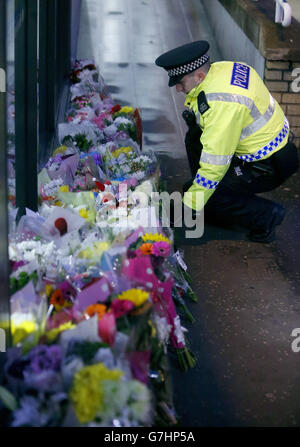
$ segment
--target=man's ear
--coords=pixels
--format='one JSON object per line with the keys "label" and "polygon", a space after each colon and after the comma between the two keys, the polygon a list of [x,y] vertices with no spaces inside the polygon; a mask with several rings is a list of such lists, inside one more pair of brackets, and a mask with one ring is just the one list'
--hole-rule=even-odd
{"label": "man's ear", "polygon": [[198,69],[195,73],[196,79],[198,83],[204,82],[203,81],[205,77],[205,74],[199,70]]}

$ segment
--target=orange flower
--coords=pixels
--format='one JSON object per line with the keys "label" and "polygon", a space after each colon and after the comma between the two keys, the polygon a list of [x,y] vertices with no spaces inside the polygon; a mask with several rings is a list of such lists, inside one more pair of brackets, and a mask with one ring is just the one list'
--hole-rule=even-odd
{"label": "orange flower", "polygon": [[152,254],[152,244],[150,243],[145,243],[140,246],[140,250],[144,255],[148,255]]}
{"label": "orange flower", "polygon": [[84,313],[88,314],[91,318],[92,317],[96,314],[98,315],[98,319],[99,321],[106,312],[107,306],[103,304],[94,304],[89,306],[85,309]]}
{"label": "orange flower", "polygon": [[65,304],[65,299],[63,296],[62,290],[60,289],[56,289],[51,295],[50,304],[51,304],[56,308],[54,309],[62,308]]}

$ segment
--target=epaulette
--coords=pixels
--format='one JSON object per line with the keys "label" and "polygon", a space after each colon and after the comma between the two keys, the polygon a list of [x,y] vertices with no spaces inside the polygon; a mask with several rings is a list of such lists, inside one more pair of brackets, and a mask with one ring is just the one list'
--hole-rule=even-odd
{"label": "epaulette", "polygon": [[203,115],[210,107],[208,104],[205,93],[204,91],[201,91],[197,98],[198,109],[200,114]]}

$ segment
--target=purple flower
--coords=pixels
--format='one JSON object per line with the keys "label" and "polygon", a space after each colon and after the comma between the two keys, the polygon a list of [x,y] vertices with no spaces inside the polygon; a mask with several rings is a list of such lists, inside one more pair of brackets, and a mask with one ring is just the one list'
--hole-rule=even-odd
{"label": "purple flower", "polygon": [[125,133],[127,132],[122,131],[118,131],[116,135],[115,134],[115,139],[122,140],[126,140],[128,138],[128,134]]}
{"label": "purple flower", "polygon": [[101,158],[100,154],[96,152],[92,152],[91,154],[95,162],[95,164],[100,166],[101,164]]}
{"label": "purple flower", "polygon": [[21,427],[26,426],[33,427],[56,426],[60,425],[62,414],[62,405],[67,397],[65,393],[57,393],[46,398],[41,393],[38,398],[28,395],[24,395],[20,400],[20,406],[13,414],[12,427]]}
{"label": "purple flower", "polygon": [[54,345],[49,347],[45,345],[39,345],[32,349],[29,356],[30,362],[29,368],[33,373],[37,374],[45,370],[51,370],[58,371],[60,368],[62,357],[62,352],[60,346]]}
{"label": "purple flower", "polygon": [[170,253],[170,245],[168,242],[162,241],[158,241],[160,242],[155,242],[153,245],[153,254],[156,256],[168,257]]}

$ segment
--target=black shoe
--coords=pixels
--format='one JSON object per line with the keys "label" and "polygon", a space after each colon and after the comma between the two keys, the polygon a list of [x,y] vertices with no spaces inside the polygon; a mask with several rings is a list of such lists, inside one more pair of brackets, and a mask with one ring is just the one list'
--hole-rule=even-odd
{"label": "black shoe", "polygon": [[254,231],[250,232],[248,236],[251,241],[265,243],[269,243],[275,240],[276,238],[275,232],[276,226],[280,225],[282,222],[285,216],[285,209],[284,207],[280,205],[276,205],[273,209],[272,214],[274,214],[269,227],[267,230],[259,231]]}

